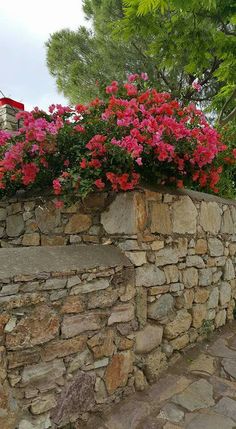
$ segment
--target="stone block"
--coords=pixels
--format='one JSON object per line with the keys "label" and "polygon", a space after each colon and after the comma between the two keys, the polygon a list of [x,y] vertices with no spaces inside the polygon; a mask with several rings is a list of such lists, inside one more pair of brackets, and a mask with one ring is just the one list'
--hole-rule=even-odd
{"label": "stone block", "polygon": [[208,241],[209,252],[212,257],[221,256],[224,254],[224,246],[221,240],[220,240],[216,238],[209,238]]}
{"label": "stone block", "polygon": [[165,323],[173,313],[174,304],[174,300],[172,296],[169,294],[163,294],[159,299],[152,303],[148,305],[148,318],[155,320],[157,320],[163,323]]}
{"label": "stone block", "polygon": [[92,313],[88,313],[86,314],[80,315],[76,315],[68,316],[70,315],[65,315],[61,327],[62,335],[64,338],[68,338],[73,337],[87,331],[93,331],[102,328],[104,323],[103,324],[102,318],[100,314]]}
{"label": "stone block", "polygon": [[183,196],[177,201],[173,205],[173,232],[181,234],[187,233],[192,234],[196,233],[196,226],[197,210],[194,204],[189,196]]}
{"label": "stone block", "polygon": [[177,249],[175,249],[166,247],[160,250],[161,251],[156,252],[156,262],[157,266],[159,266],[175,264],[178,262],[179,258],[179,254]]}
{"label": "stone block", "polygon": [[36,222],[41,232],[45,233],[46,234],[52,232],[54,232],[56,228],[60,225],[61,221],[61,214],[59,210],[55,207],[54,203],[50,201],[43,205],[44,206],[38,205],[35,209],[35,214]]}
{"label": "stone block", "polygon": [[151,233],[171,234],[172,230],[172,225],[169,206],[166,204],[154,202],[151,206],[150,214],[151,222]]}
{"label": "stone block", "polygon": [[175,338],[181,334],[185,332],[187,332],[191,325],[192,320],[192,316],[190,314],[187,310],[183,309],[183,310],[178,311],[176,316],[174,320],[166,325],[164,329],[164,336],[169,339],[171,339]]}
{"label": "stone block", "polygon": [[54,338],[58,334],[59,330],[59,319],[55,311],[46,305],[40,305],[32,310],[33,311],[21,319],[11,333],[6,335],[6,347],[11,350],[24,349],[22,348],[33,347],[37,345],[42,344]]}
{"label": "stone block", "polygon": [[108,324],[109,326],[114,324],[115,323],[121,323],[131,321],[134,317],[134,306],[132,303],[128,303],[126,304],[120,304],[116,306],[112,309],[112,312],[108,320]]}
{"label": "stone block", "polygon": [[216,202],[204,202],[204,200],[201,204],[200,215],[200,224],[202,227],[204,231],[209,232],[215,235],[219,232],[221,224],[221,216],[222,212],[219,206]]}
{"label": "stone block", "polygon": [[33,386],[44,390],[45,386],[49,388],[57,387],[56,386],[57,379],[59,379],[65,374],[66,370],[63,360],[54,360],[49,363],[41,363],[34,365],[30,365],[25,367],[22,372],[22,386]]}
{"label": "stone block", "polygon": [[198,328],[200,328],[205,320],[207,319],[207,308],[206,304],[197,304],[192,306],[192,316],[193,320],[192,323],[193,327]]}
{"label": "stone block", "polygon": [[190,288],[194,287],[198,285],[198,271],[197,269],[193,267],[194,268],[186,268],[183,272],[183,281],[184,285],[186,288]]}
{"label": "stone block", "polygon": [[92,224],[92,219],[90,215],[78,213],[79,214],[75,214],[71,217],[66,225],[65,230],[65,234],[76,234],[88,230]]}
{"label": "stone block", "polygon": [[129,374],[133,369],[133,355],[131,351],[122,352],[117,354],[113,356],[106,370],[104,378],[107,390],[109,394],[113,394],[118,387],[124,387],[127,383]]}
{"label": "stone block", "polygon": [[144,353],[148,353],[161,344],[163,332],[163,327],[158,326],[146,325],[143,330],[137,332],[135,336],[136,342],[135,350],[137,354]]}
{"label": "stone block", "polygon": [[24,223],[23,216],[20,214],[13,214],[15,215],[8,216],[6,220],[6,232],[9,237],[17,237],[21,235],[24,231],[25,225],[24,227]]}
{"label": "stone block", "polygon": [[222,282],[219,288],[220,298],[220,305],[223,306],[229,302],[231,298],[231,288],[230,284],[226,282]]}
{"label": "stone block", "polygon": [[136,285],[138,286],[142,286],[146,287],[160,285],[164,284],[166,280],[164,272],[154,265],[152,264],[146,264],[141,267],[136,268]]}

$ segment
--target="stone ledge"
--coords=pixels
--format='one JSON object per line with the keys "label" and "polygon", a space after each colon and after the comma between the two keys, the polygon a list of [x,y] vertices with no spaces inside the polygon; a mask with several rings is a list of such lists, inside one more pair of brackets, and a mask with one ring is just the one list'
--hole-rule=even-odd
{"label": "stone ledge", "polygon": [[236,200],[224,198],[225,197],[220,197],[214,194],[210,194],[202,192],[190,190],[185,188],[186,189],[178,189],[162,186],[157,186],[144,183],[141,184],[143,185],[136,190],[138,191],[142,191],[149,190],[155,192],[160,193],[164,195],[166,194],[179,196],[183,196],[187,195],[188,196],[194,201],[198,201],[215,202],[217,203],[236,206]]}
{"label": "stone ledge", "polygon": [[133,266],[130,262],[115,246],[101,245],[81,245],[77,246],[66,246],[38,247],[34,248],[30,247],[13,248],[9,249],[0,249],[0,278],[13,277],[17,275],[32,275],[44,272],[48,273],[59,272],[63,273],[72,270],[81,271],[79,270],[90,269],[98,267],[113,267],[118,265],[127,266]]}

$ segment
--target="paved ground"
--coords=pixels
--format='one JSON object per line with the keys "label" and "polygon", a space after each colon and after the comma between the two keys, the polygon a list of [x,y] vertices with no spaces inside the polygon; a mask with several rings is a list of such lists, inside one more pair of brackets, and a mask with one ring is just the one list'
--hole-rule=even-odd
{"label": "paved ground", "polygon": [[179,360],[164,374],[160,380],[143,392],[133,395],[112,408],[105,416],[96,416],[88,427],[92,429],[178,429],[182,428],[189,429],[236,429],[236,321],[232,324],[213,335],[209,340],[197,345],[183,354]]}

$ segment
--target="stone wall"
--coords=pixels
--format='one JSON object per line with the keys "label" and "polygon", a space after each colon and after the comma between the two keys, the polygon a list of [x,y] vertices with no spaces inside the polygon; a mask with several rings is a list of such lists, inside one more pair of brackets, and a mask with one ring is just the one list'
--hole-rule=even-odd
{"label": "stone wall", "polygon": [[[5,423],[7,429],[43,429],[65,425],[68,421],[87,417],[87,410],[97,410],[135,390],[141,390],[156,379],[170,361],[175,360],[180,350],[202,338],[234,317],[236,290],[235,270],[236,238],[236,204],[213,196],[189,192],[159,192],[145,189],[134,192],[115,195],[99,194],[62,212],[55,210],[52,201],[22,200],[1,203],[3,236],[1,246],[36,246],[25,248],[0,249],[0,276],[1,282],[0,303],[1,353],[2,367],[0,375],[3,387],[11,407],[8,415],[17,416],[20,424]],[[80,243],[76,246],[42,247],[47,245]]]}

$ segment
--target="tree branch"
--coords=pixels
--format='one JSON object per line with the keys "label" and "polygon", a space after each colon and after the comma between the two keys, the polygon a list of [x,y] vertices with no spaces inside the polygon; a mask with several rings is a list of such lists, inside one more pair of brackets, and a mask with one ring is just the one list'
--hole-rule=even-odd
{"label": "tree branch", "polygon": [[[228,99],[225,102],[223,106],[219,115],[218,121],[220,124],[224,124],[230,120],[231,120],[234,115],[234,109],[236,113],[236,106],[223,120],[223,116],[226,108],[230,103],[236,96],[236,86],[234,90]],[[233,113],[233,115],[231,114]],[[232,118],[231,116],[232,115]]]}

